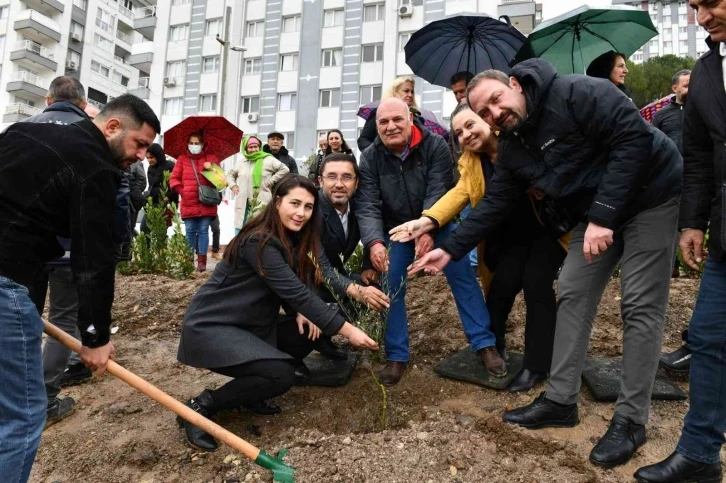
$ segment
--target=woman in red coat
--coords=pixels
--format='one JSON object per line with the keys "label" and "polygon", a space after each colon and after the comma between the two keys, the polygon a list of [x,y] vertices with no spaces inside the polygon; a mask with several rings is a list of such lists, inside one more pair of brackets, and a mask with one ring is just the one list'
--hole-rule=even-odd
{"label": "woman in red coat", "polygon": [[[212,164],[221,164],[216,155],[206,153],[204,149],[204,138],[200,131],[189,136],[187,153],[183,154],[178,158],[171,175],[170,187],[181,196],[180,208],[181,217],[184,221],[186,230],[186,238],[189,245],[197,254],[197,271],[205,271],[209,241],[209,227],[211,222],[217,215],[217,206],[202,204],[199,199],[198,184],[213,186],[201,173],[204,169],[210,169]],[[198,182],[192,164],[196,167],[198,175]]]}

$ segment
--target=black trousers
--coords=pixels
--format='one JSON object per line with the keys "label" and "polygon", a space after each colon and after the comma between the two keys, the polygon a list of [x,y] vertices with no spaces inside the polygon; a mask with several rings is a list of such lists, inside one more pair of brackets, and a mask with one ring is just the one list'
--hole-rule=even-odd
{"label": "black trousers", "polygon": [[494,268],[494,275],[487,300],[487,305],[491,320],[491,329],[495,335],[497,348],[501,351],[506,347],[505,337],[507,320],[517,294],[523,289],[526,307],[524,367],[533,371],[548,373],[551,365],[555,331],[557,306],[553,283],[566,255],[565,251],[556,239],[539,226],[535,227],[527,233],[510,232],[498,253]]}
{"label": "black trousers", "polygon": [[304,334],[299,334],[294,316],[279,316],[277,331],[277,348],[293,357],[294,361],[288,360],[260,360],[237,365],[218,368],[210,368],[211,371],[234,378],[216,390],[210,391],[214,405],[214,409],[231,409],[254,404],[286,393],[294,385],[294,372],[295,364],[300,363],[313,349],[313,342],[308,339],[306,325]]}
{"label": "black trousers", "polygon": [[211,245],[213,253],[218,253],[220,250],[220,224],[219,217],[217,216],[211,221],[210,226],[212,233],[212,241]]}

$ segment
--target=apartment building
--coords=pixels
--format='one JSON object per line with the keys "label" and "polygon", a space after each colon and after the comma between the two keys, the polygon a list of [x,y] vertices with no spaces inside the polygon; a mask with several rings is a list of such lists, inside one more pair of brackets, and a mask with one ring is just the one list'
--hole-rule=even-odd
{"label": "apartment building", "polygon": [[694,10],[690,8],[686,0],[666,0],[652,1],[630,0],[612,0],[612,4],[629,5],[636,6],[648,11],[652,21],[660,33],[630,57],[634,63],[642,63],[650,58],[668,54],[684,57],[689,56],[695,58],[699,57],[708,50],[705,40],[709,34],[697,24]]}
{"label": "apartment building", "polygon": [[156,21],[156,7],[152,3],[141,0],[15,0],[0,0],[0,108],[2,112],[2,128],[42,111],[48,86],[54,77],[65,74],[76,77],[86,86],[89,102],[101,106],[111,98],[127,92],[144,75],[143,66],[130,63],[135,45],[153,40]]}

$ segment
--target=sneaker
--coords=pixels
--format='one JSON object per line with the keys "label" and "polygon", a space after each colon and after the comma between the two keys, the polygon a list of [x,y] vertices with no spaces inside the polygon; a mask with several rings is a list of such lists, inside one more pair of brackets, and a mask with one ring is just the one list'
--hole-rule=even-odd
{"label": "sneaker", "polygon": [[75,402],[73,398],[69,397],[60,399],[56,397],[51,401],[49,402],[47,407],[46,428],[64,419],[72,414],[75,408]]}
{"label": "sneaker", "polygon": [[60,387],[66,387],[84,383],[92,378],[92,371],[82,363],[78,363],[71,365],[70,364],[61,377],[60,383]]}

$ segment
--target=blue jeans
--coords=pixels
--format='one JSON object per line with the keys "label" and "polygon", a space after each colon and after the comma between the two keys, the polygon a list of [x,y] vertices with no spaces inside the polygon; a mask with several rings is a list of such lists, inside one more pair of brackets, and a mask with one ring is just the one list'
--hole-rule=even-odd
{"label": "blue jeans", "polygon": [[[473,351],[495,345],[495,336],[490,330],[490,320],[482,291],[468,257],[458,262],[451,261],[444,269],[444,273],[451,288],[464,330]],[[405,303],[407,268],[414,260],[415,252],[415,242],[393,243],[389,253],[389,293],[397,295],[392,299],[386,327],[385,342],[386,359],[390,361],[407,362],[410,356],[409,351],[408,324]],[[456,228],[454,224],[449,224],[440,230],[435,243],[439,243]],[[385,243],[389,244],[388,236]]]}
{"label": "blue jeans", "polygon": [[47,399],[44,385],[41,352],[43,324],[26,288],[9,279],[0,276],[0,368],[0,387],[0,474],[3,482],[14,483],[27,482],[40,441],[46,418]]}
{"label": "blue jeans", "polygon": [[707,464],[718,463],[726,429],[726,261],[717,261],[709,258],[706,263],[697,300],[688,329],[688,340],[692,353],[690,372],[690,387],[689,410],[684,421],[684,427],[676,451],[693,460]]}
{"label": "blue jeans", "polygon": [[214,217],[193,217],[184,220],[186,233],[186,240],[192,251],[202,255],[206,255],[209,247],[209,227]]}
{"label": "blue jeans", "polygon": [[[475,248],[469,253],[468,257],[472,266],[475,267],[478,265],[478,259],[477,248]],[[471,213],[472,209],[471,203],[461,211],[460,215],[463,220]]]}

